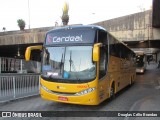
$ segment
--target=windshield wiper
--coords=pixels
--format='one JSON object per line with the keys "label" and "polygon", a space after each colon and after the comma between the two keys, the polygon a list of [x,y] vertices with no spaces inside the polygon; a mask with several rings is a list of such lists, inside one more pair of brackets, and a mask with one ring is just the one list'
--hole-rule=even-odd
{"label": "windshield wiper", "polygon": [[76,78],[76,79],[80,81],[80,78],[79,78],[74,64],[72,58],[72,51],[70,51],[70,61],[69,59],[70,65],[70,73],[71,71],[71,66],[73,68],[73,72]]}
{"label": "windshield wiper", "polygon": [[62,74],[63,70],[62,68],[64,68],[63,65],[64,67],[63,56],[63,52],[62,55],[60,65],[60,74]]}

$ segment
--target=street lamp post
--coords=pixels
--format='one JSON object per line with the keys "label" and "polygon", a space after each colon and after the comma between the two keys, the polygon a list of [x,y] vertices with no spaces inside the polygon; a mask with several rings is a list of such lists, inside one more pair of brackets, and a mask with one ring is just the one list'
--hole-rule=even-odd
{"label": "street lamp post", "polygon": [[30,7],[29,0],[28,1],[28,18],[29,22],[28,20],[29,24],[29,30],[30,28]]}
{"label": "street lamp post", "polygon": [[150,27],[150,24],[148,24],[147,28],[148,26],[148,50],[150,53],[150,34],[149,36],[150,32],[149,34],[150,30],[149,31]]}

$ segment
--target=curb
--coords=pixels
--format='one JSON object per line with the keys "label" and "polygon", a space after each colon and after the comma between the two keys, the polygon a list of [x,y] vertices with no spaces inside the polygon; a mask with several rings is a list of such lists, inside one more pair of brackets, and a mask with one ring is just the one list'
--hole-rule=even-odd
{"label": "curb", "polygon": [[160,79],[156,80],[158,81],[158,85],[160,86]]}

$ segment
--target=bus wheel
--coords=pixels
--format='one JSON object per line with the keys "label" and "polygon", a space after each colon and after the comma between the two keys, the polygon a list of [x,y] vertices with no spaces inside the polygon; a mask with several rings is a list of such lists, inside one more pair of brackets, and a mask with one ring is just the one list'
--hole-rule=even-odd
{"label": "bus wheel", "polygon": [[115,97],[115,92],[114,94],[115,89],[114,88],[114,84],[112,84],[112,86],[110,90],[110,99],[114,99]]}
{"label": "bus wheel", "polygon": [[134,85],[133,84],[133,80],[131,78],[130,83],[129,87],[130,86]]}
{"label": "bus wheel", "polygon": [[132,78],[130,81],[130,86],[132,86]]}

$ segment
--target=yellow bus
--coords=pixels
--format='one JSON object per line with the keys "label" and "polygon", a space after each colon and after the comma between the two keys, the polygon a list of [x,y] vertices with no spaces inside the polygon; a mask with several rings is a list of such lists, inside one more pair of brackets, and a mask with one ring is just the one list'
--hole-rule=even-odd
{"label": "yellow bus", "polygon": [[136,55],[136,73],[143,73],[144,74],[146,70],[147,64],[146,54],[142,51],[134,51]]}
{"label": "yellow bus", "polygon": [[34,46],[28,47],[25,54],[26,60],[29,60],[30,58],[31,51],[37,49],[42,49],[42,71],[40,83],[40,94],[43,99],[59,102],[75,104],[92,105],[97,105],[108,98],[112,98],[119,91],[128,85],[130,85],[134,82],[136,74],[135,69],[135,53],[124,44],[116,39],[103,28],[99,26],[91,25],[77,25],[75,26],[69,26],[57,28],[50,31],[46,33],[45,41],[43,46]]}

